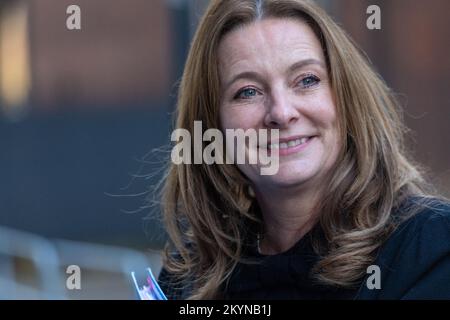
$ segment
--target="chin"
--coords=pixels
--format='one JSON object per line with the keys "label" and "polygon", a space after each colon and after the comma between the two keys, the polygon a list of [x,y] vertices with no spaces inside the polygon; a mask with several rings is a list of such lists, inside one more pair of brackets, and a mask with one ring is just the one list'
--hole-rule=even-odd
{"label": "chin", "polygon": [[284,189],[292,187],[298,187],[304,185],[313,179],[315,175],[313,171],[308,168],[300,168],[280,167],[280,168],[277,174],[270,176],[260,176],[259,178],[261,183],[267,187],[271,188],[279,188]]}

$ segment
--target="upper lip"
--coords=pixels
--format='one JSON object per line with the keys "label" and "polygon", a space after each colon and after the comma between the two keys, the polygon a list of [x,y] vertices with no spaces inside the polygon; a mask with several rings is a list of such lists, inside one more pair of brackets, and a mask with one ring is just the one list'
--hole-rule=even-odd
{"label": "upper lip", "polygon": [[[296,135],[298,136],[294,136],[283,138],[279,138],[278,142],[276,143],[279,143],[277,144],[286,143],[290,141],[294,141],[299,139],[315,137],[317,135]],[[271,140],[268,140],[266,144],[261,144],[258,146],[262,147],[266,147],[266,146],[271,144],[272,143]]]}

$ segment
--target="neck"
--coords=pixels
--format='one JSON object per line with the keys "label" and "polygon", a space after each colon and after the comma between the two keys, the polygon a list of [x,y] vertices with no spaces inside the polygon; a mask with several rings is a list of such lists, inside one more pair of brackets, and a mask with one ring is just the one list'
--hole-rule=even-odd
{"label": "neck", "polygon": [[307,233],[312,229],[317,221],[318,215],[314,208],[317,202],[318,194],[313,190],[303,191],[280,190],[278,193],[273,190],[255,190],[256,197],[260,206],[263,218],[265,232],[262,236],[259,242],[259,249],[262,254],[276,254],[287,251]]}

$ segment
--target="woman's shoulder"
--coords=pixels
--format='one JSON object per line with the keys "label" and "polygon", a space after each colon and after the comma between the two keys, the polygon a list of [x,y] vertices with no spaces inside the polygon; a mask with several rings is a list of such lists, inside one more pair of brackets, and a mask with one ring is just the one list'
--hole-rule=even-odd
{"label": "woman's shoulder", "polygon": [[190,290],[187,286],[183,286],[174,274],[167,271],[167,269],[163,267],[160,272],[158,278],[158,283],[161,289],[169,301],[170,300],[183,300],[187,298],[190,294]]}
{"label": "woman's shoulder", "polygon": [[449,235],[450,231],[450,203],[448,200],[436,198],[415,197],[411,197],[396,209],[394,215],[401,221],[394,232],[388,240],[393,242],[401,239],[410,240],[416,237],[418,241],[430,239],[437,237]]}
{"label": "woman's shoulder", "polygon": [[450,202],[442,199],[414,197],[398,208],[395,214],[399,217],[408,215],[408,211],[413,210],[414,214],[403,220],[379,250],[375,265],[379,267],[381,280],[381,289],[365,289],[365,280],[358,298],[367,299],[450,299]]}
{"label": "woman's shoulder", "polygon": [[[191,281],[186,277],[181,277],[178,273],[174,273],[170,271],[164,263],[158,276],[158,284],[168,300],[184,300],[188,298],[192,293],[192,287],[193,281]],[[182,260],[180,253],[175,250],[170,253],[170,258],[178,262]]]}

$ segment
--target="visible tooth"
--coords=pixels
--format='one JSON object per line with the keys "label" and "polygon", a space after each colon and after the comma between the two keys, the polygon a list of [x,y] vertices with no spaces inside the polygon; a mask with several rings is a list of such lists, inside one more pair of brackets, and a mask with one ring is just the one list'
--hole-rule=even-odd
{"label": "visible tooth", "polygon": [[270,149],[279,149],[279,144],[277,143],[272,143],[274,144],[270,144]]}
{"label": "visible tooth", "polygon": [[299,139],[288,141],[290,142],[283,142],[279,144],[276,143],[270,144],[267,146],[271,149],[277,149],[281,148],[284,149],[291,148],[305,143],[310,139],[307,137]]}

